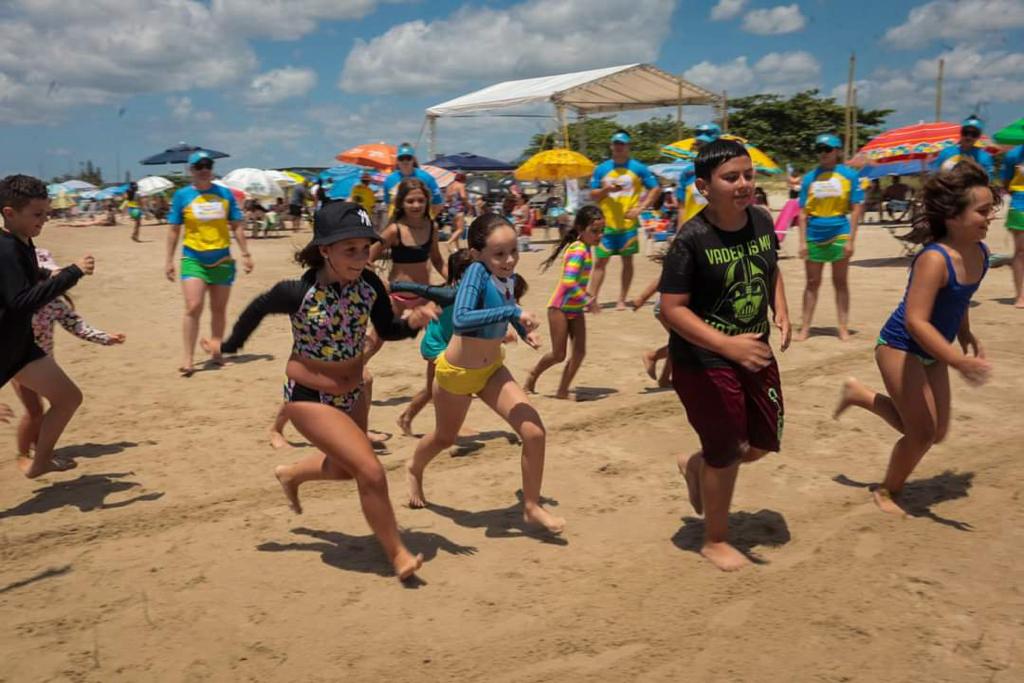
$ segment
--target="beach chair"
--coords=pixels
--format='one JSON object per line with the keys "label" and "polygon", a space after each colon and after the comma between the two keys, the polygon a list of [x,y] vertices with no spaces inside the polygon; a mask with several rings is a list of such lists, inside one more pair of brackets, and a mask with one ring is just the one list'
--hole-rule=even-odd
{"label": "beach chair", "polygon": [[671,229],[672,225],[670,220],[662,217],[660,213],[653,211],[645,211],[640,214],[639,221],[645,237],[645,255],[650,256],[665,252],[673,233]]}

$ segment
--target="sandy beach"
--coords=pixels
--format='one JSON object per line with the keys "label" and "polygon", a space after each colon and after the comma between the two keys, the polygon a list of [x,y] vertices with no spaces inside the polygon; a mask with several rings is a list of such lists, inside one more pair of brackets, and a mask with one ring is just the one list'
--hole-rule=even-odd
{"label": "sandy beach", "polygon": [[[949,438],[928,453],[906,490],[912,515],[903,520],[881,514],[865,487],[881,478],[895,434],[876,417],[853,409],[837,423],[830,417],[843,378],[853,375],[879,388],[872,352],[878,330],[903,293],[909,263],[886,228],[863,227],[851,270],[853,339],[842,344],[834,335],[835,310],[828,278],[822,288],[813,338],[779,355],[787,415],[782,451],[742,470],[733,504],[733,540],[762,563],[735,574],[719,573],[697,554],[702,532],[675,464],[677,455],[694,451],[698,443],[672,390],[659,390],[643,371],[639,355],[667,338],[648,306],[637,312],[606,311],[588,320],[589,352],[577,379],[581,403],[553,399],[560,367],[543,376],[535,402],[549,430],[544,492],[569,527],[559,540],[532,536],[519,523],[519,449],[506,425],[477,403],[467,422],[481,437],[436,460],[425,476],[430,510],[409,510],[402,466],[416,442],[397,433],[394,420],[424,380],[417,342],[389,343],[370,365],[376,379],[371,428],[392,434],[382,458],[405,542],[428,560],[415,587],[398,583],[360,513],[354,483],[314,483],[303,488],[305,515],[290,512],[272,470],[310,448],[290,426],[291,450],[272,450],[266,435],[281,399],[281,380],[292,337],[285,317],[268,318],[233,364],[179,379],[182,295],[162,274],[166,226],[144,225],[141,245],[129,241],[130,226],[74,228],[51,222],[37,241],[65,265],[89,250],[97,259],[96,273],[71,290],[78,310],[96,328],[128,334],[123,347],[99,347],[57,330],[56,357],[87,398],[62,439],[60,452],[76,458],[77,470],[29,481],[14,466],[14,425],[0,425],[0,441],[8,455],[0,477],[0,681],[879,681],[1024,681],[1024,419],[1024,358],[1019,347],[1024,312],[1013,309],[1009,268],[993,269],[975,298],[970,319],[995,368],[990,384],[972,389],[953,373],[953,418]],[[231,322],[251,298],[277,281],[300,273],[290,255],[309,239],[309,231],[251,242],[257,270],[238,279],[228,313]],[[541,314],[559,273],[537,271],[546,247],[523,256],[518,270],[531,284],[524,306]],[[781,261],[794,323],[798,321],[804,269],[792,232]],[[538,355],[522,343],[508,347],[508,365],[521,380]],[[989,243],[997,253],[1010,249],[1001,215],[991,226]],[[659,264],[640,257],[634,292],[657,275]],[[612,262],[604,299],[617,292],[619,265]],[[413,425],[419,434],[434,424],[430,406]],[[0,401],[21,409],[9,386]]]}

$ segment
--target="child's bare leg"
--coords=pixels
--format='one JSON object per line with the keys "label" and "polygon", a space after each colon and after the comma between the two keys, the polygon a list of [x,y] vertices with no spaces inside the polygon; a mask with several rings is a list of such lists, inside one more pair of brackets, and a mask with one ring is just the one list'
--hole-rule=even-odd
{"label": "child's bare leg", "polygon": [[700,553],[722,571],[735,571],[749,564],[750,560],[728,542],[728,520],[729,510],[740,463],[738,461],[728,466],[719,468],[704,463],[701,469],[701,498],[704,506],[705,522],[705,540]]}
{"label": "child's bare leg", "polygon": [[288,419],[286,412],[287,403],[283,403],[280,407],[270,430],[270,442],[273,448],[277,449],[286,448],[290,448],[290,445],[282,432],[287,423]]}
{"label": "child's bare leg", "polygon": [[903,424],[895,405],[889,396],[876,392],[863,384],[855,378],[849,377],[842,385],[839,401],[833,413],[833,418],[837,419],[850,407],[860,407],[877,415],[899,432],[903,433]]}
{"label": "child's bare leg", "polygon": [[[548,308],[548,318],[551,335],[551,350],[543,355],[528,375],[523,387],[528,393],[534,393],[537,381],[541,375],[552,366],[565,360],[569,325],[566,315],[560,310],[555,308]],[[566,396],[558,396],[562,399]]]}
{"label": "child's bare leg", "polygon": [[282,487],[291,509],[297,514],[302,514],[302,509],[298,493],[299,485],[309,481],[340,480],[352,479],[353,475],[340,464],[332,460],[322,453],[314,453],[301,458],[290,465],[282,465],[275,468],[275,475]]}
{"label": "child's bare leg", "polygon": [[[874,501],[885,512],[901,515],[905,513],[893,499],[898,497],[908,477],[939,436],[940,417],[935,392],[923,365],[908,353],[880,345],[876,350],[876,359],[887,389],[901,418],[903,426],[903,435],[894,445],[885,476],[880,488],[873,492]],[[935,377],[939,390],[939,398],[944,403],[942,431],[943,437],[948,423],[948,376],[944,367],[935,369]],[[946,381],[944,390],[941,381],[944,376]]]}
{"label": "child's bare leg", "polygon": [[13,380],[12,387],[22,404],[25,410],[18,423],[16,437],[18,455],[30,457],[32,448],[37,441],[44,413],[44,407],[38,394],[17,382]]}
{"label": "child's bare leg", "polygon": [[703,462],[702,452],[699,451],[690,455],[680,454],[677,458],[677,466],[686,483],[690,502],[692,507],[697,514],[703,514],[703,506],[700,487],[701,473]]}
{"label": "child's bare leg", "polygon": [[805,263],[806,281],[803,298],[802,321],[800,331],[793,336],[795,341],[803,341],[809,338],[810,329],[821,283],[824,264],[807,260]]}
{"label": "child's bare leg", "polygon": [[848,323],[850,304],[850,295],[848,283],[849,259],[844,259],[832,263],[832,275],[837,307],[838,336],[840,340],[844,341],[850,338]]}
{"label": "child's bare leg", "polygon": [[582,363],[586,353],[586,333],[585,318],[581,315],[568,321],[568,332],[572,342],[572,350],[569,359],[564,368],[556,396],[558,398],[568,398],[570,386]]}
{"label": "child's bare leg", "polygon": [[655,353],[655,361],[665,359],[661,372],[658,377],[657,382],[660,388],[670,387],[672,383],[671,379],[672,375],[672,364],[668,357],[668,346],[666,345],[658,349]]}
{"label": "child's bare leg", "polygon": [[422,508],[426,506],[426,500],[423,489],[423,474],[426,467],[437,454],[453,445],[471,404],[472,396],[455,395],[446,391],[435,383],[434,390],[435,418],[435,430],[421,438],[417,445],[412,458],[406,462],[407,481],[409,488],[409,506],[413,508]]}
{"label": "child's bare leg", "polygon": [[196,278],[189,278],[181,281],[182,290],[185,301],[185,312],[183,318],[183,336],[184,354],[179,371],[186,376],[193,372],[195,346],[198,339],[200,321],[207,287],[205,282]]}
{"label": "child's bare leg", "polygon": [[19,463],[25,475],[32,479],[54,469],[52,461],[54,449],[59,438],[82,402],[82,393],[70,378],[64,373],[50,355],[30,363],[14,376],[20,384],[48,401],[50,406],[43,417],[36,442],[36,450],[32,460]]}
{"label": "child's bare leg", "polygon": [[507,368],[502,367],[490,379],[479,395],[481,399],[509,424],[519,436],[523,444],[521,455],[524,504],[524,518],[526,522],[539,525],[553,533],[561,533],[565,526],[565,520],[552,515],[540,504],[540,495],[543,476],[546,440],[546,431],[538,413],[529,403],[526,393],[516,382]]}
{"label": "child's bare leg", "polygon": [[[210,321],[211,331],[211,339],[214,343],[214,348],[219,349],[226,330],[226,312],[232,286],[224,285],[211,285],[208,287],[211,315]],[[211,360],[218,365],[223,365],[223,358],[219,350],[212,355]]]}
{"label": "child's bare leg", "polygon": [[433,360],[428,360],[426,374],[426,386],[414,395],[409,405],[398,418],[397,423],[403,434],[407,436],[413,436],[412,427],[412,423],[415,418],[430,401],[433,389],[433,382],[435,367]]}
{"label": "child's bare leg", "polygon": [[408,578],[423,564],[422,555],[412,555],[401,541],[388,493],[388,486],[384,469],[375,455],[362,429],[348,416],[332,407],[310,402],[295,402],[288,405],[288,414],[296,428],[344,472],[350,473],[356,481],[364,514],[370,526],[401,579]]}

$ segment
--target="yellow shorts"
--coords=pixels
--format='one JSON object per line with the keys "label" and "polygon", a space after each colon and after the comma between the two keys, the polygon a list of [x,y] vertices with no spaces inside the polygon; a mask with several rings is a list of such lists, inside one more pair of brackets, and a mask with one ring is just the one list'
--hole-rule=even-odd
{"label": "yellow shorts", "polygon": [[435,381],[443,390],[456,395],[474,395],[482,391],[493,374],[503,367],[505,353],[502,347],[501,356],[493,363],[482,368],[468,369],[450,364],[443,353],[435,359]]}

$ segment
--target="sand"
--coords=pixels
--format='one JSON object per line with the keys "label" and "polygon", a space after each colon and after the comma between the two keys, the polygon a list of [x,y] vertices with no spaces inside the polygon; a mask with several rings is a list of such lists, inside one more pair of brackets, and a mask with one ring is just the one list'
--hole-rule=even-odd
{"label": "sand", "polygon": [[[441,455],[426,473],[430,510],[407,509],[401,465],[416,443],[397,434],[394,421],[422,380],[423,365],[414,342],[388,344],[371,365],[377,381],[371,426],[393,435],[383,456],[405,542],[428,559],[415,588],[400,585],[365,525],[352,483],[317,483],[303,488],[305,515],[290,513],[271,471],[310,449],[290,426],[291,451],[273,451],[265,436],[279,403],[290,334],[284,317],[266,320],[234,365],[178,379],[181,296],[162,274],[165,227],[143,226],[143,244],[129,242],[129,226],[73,228],[49,224],[38,241],[66,264],[88,249],[97,256],[97,271],[73,290],[78,310],[95,326],[129,336],[124,347],[95,347],[57,330],[57,357],[87,398],[62,440],[62,452],[77,458],[77,470],[28,481],[9,458],[0,472],[0,681],[142,681],[1024,681],[1023,465],[1024,356],[1019,352],[1022,312],[1012,309],[1009,269],[992,270],[970,315],[996,369],[989,385],[976,390],[953,376],[954,414],[949,439],[928,453],[907,490],[913,515],[901,520],[877,512],[864,485],[880,479],[895,434],[872,415],[853,410],[837,424],[830,417],[841,380],[850,374],[879,386],[872,350],[876,333],[903,291],[907,265],[890,233],[879,227],[864,228],[852,268],[852,341],[838,342],[830,285],[824,284],[814,338],[779,355],[787,412],[783,451],[742,470],[733,507],[734,541],[762,562],[735,574],[717,572],[697,554],[702,527],[690,508],[675,458],[698,445],[673,392],[657,389],[643,372],[639,353],[666,338],[647,306],[638,313],[606,311],[588,320],[589,353],[576,382],[589,401],[571,404],[553,399],[559,367],[543,376],[535,403],[549,428],[545,494],[570,524],[562,540],[544,540],[525,533],[518,520],[519,454],[505,425],[477,404],[468,421],[482,436],[455,455]],[[240,277],[229,308],[232,319],[255,294],[298,271],[288,257],[309,233],[254,242],[255,274]],[[525,307],[541,312],[558,273],[537,274],[541,253],[529,253],[519,267],[532,286]],[[794,238],[783,245],[783,269],[795,321],[804,280]],[[508,349],[508,365],[521,379],[538,354],[521,344]],[[658,265],[640,258],[635,290],[657,275]],[[989,241],[997,252],[1009,249],[1000,218]],[[0,424],[0,441],[13,457],[14,428]],[[418,433],[433,425],[429,406],[414,425]],[[614,264],[606,293],[615,293],[619,269]],[[9,386],[0,401],[17,405]]]}

